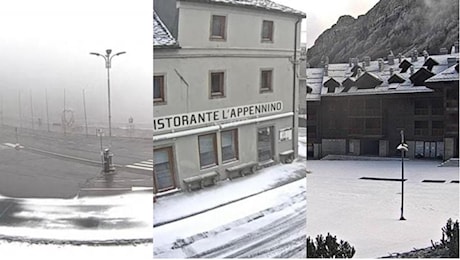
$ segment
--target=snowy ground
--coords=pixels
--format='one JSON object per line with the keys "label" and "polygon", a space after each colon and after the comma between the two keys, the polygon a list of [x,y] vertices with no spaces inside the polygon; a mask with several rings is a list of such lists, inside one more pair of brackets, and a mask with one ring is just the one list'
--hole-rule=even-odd
{"label": "snowy ground", "polygon": [[152,212],[151,208],[152,196],[150,192],[144,192],[114,196],[77,198],[68,200],[62,199],[17,199],[0,197],[0,202],[9,204],[5,210],[0,213],[0,218],[5,219],[0,226],[0,252],[9,256],[17,256],[21,258],[32,255],[39,259],[49,259],[50,254],[54,257],[70,255],[76,258],[82,258],[102,256],[107,257],[123,254],[135,257],[132,259],[151,259],[152,253]]}
{"label": "snowy ground", "polygon": [[[215,257],[263,257],[267,258],[276,257],[305,257],[306,197],[305,160],[300,160],[291,164],[274,166],[261,170],[253,175],[231,181],[221,182],[218,186],[187,194],[182,193],[160,198],[155,203],[154,214],[156,226],[153,231],[154,237],[154,258]],[[170,220],[179,218],[222,204],[226,205],[199,214],[166,224],[160,224]],[[251,193],[257,195],[248,197]]]}
{"label": "snowy ground", "polygon": [[[407,221],[399,221],[401,204],[401,182],[391,181],[362,180],[361,177],[396,178],[401,178],[401,161],[325,161],[307,161],[307,170],[312,172],[307,175],[307,235],[311,237],[329,232],[340,239],[345,240],[356,248],[356,258],[373,258],[385,256],[391,253],[409,251],[415,248],[422,248],[431,246],[431,240],[438,241],[441,237],[441,228],[445,225],[448,218],[459,219],[459,185],[450,181],[459,179],[459,169],[455,167],[437,167],[441,163],[437,161],[421,161],[417,160],[405,161],[405,175],[406,181],[404,187],[404,216]],[[427,183],[422,180],[445,180],[445,183]]]}

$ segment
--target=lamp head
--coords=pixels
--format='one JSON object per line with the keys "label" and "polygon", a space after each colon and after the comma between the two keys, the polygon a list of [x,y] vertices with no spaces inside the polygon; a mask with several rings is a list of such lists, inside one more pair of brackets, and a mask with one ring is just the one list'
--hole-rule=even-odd
{"label": "lamp head", "polygon": [[107,49],[106,51],[107,55],[110,55],[112,51],[111,49]]}
{"label": "lamp head", "polygon": [[90,55],[101,56],[101,54],[93,52],[90,52]]}

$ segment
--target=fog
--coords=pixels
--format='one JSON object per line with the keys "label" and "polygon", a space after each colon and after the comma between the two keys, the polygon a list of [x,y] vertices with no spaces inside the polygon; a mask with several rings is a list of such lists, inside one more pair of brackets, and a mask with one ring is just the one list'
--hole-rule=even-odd
{"label": "fog", "polygon": [[309,0],[310,1],[302,0],[273,0],[276,2],[301,11],[306,13],[307,18],[302,21],[302,30],[301,41],[306,44],[308,49],[314,45],[314,41],[318,38],[321,33],[328,29],[337,22],[338,18],[343,15],[350,15],[356,18],[360,15],[364,14],[372,8],[379,0],[323,0],[319,1]]}
{"label": "fog", "polygon": [[106,0],[70,0],[66,1],[52,0],[19,0],[0,3],[0,119],[2,124],[14,126],[31,127],[48,124],[58,124],[72,119],[74,128],[85,124],[85,110],[88,126],[108,127],[108,97],[107,74],[104,58],[88,54],[94,52],[105,54],[105,49],[113,49],[112,54],[125,51],[123,55],[113,57],[110,72],[110,79],[112,127],[125,127],[128,123],[128,118],[132,117],[135,125],[140,128],[152,129],[153,110],[152,105],[152,80],[153,64],[152,31],[152,1]]}

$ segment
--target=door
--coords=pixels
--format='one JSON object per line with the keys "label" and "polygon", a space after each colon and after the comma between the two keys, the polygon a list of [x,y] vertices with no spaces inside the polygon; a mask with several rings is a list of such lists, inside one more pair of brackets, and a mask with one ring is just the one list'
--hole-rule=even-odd
{"label": "door", "polygon": [[257,141],[258,155],[258,160],[259,162],[263,162],[268,161],[273,159],[273,142],[274,134],[273,127],[264,127],[258,129]]}
{"label": "door", "polygon": [[166,147],[168,148],[155,149],[153,154],[154,160],[154,181],[155,191],[158,192],[164,191],[176,188],[174,169],[174,163],[172,153],[172,147]]}

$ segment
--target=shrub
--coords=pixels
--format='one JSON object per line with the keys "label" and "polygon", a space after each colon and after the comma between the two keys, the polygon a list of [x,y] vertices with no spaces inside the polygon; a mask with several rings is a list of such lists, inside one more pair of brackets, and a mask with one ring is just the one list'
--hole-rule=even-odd
{"label": "shrub", "polygon": [[459,258],[459,224],[458,219],[454,224],[452,220],[453,219],[448,219],[446,226],[442,228],[442,237],[441,241],[442,245],[443,245],[449,249],[449,257],[454,258]]}
{"label": "shrub", "polygon": [[348,242],[341,240],[338,244],[336,236],[333,236],[328,233],[325,239],[321,234],[316,237],[315,242],[307,236],[307,258],[352,258],[355,253],[355,249]]}

